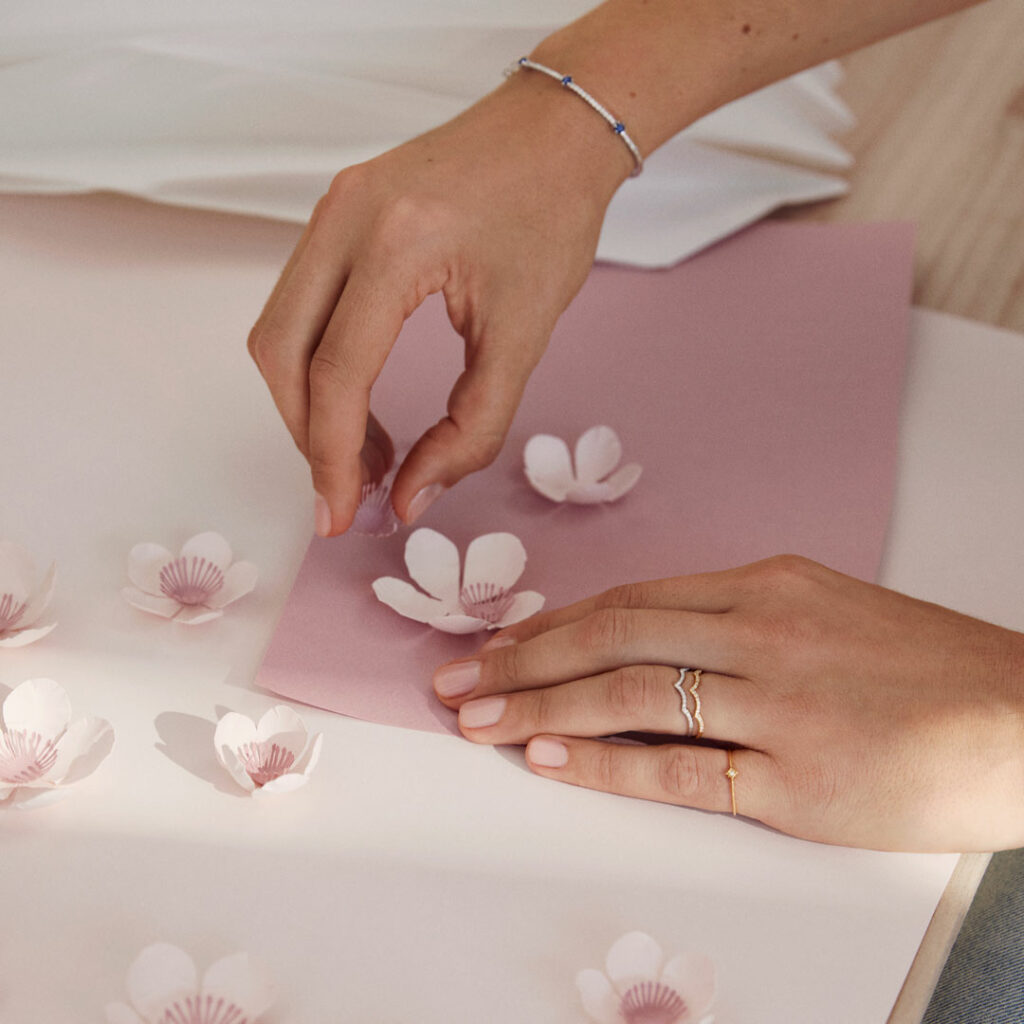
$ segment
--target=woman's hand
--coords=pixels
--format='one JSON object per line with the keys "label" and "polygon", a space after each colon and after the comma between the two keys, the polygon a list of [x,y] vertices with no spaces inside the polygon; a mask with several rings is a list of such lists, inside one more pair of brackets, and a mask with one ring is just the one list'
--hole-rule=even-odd
{"label": "woman's hand", "polygon": [[346,530],[354,516],[363,480],[380,476],[394,457],[386,434],[369,413],[370,391],[405,320],[429,293],[443,292],[451,324],[465,341],[466,367],[450,394],[447,415],[418,439],[397,476],[392,493],[397,514],[410,523],[441,493],[468,473],[485,467],[498,454],[529,375],[542,354],[556,320],[582,284],[590,269],[607,203],[633,166],[630,156],[598,118],[576,108],[580,102],[541,76],[518,75],[453,121],[378,158],[340,173],[315,211],[249,339],[249,348],[295,441],[309,461],[317,494],[317,529],[323,536]]}
{"label": "woman's hand", "polygon": [[[715,811],[730,811],[727,750],[732,750],[737,811],[788,833],[822,842],[898,850],[990,850],[1024,845],[1024,636],[848,577],[801,558],[784,556],[734,570],[626,586],[557,611],[542,613],[495,636],[475,656],[440,668],[434,685],[443,702],[459,710],[460,729],[473,742],[527,744],[527,761],[538,774],[583,786]],[[689,731],[676,688],[679,666],[703,669],[699,689],[705,741],[626,745],[593,739],[627,731],[682,737]]]}

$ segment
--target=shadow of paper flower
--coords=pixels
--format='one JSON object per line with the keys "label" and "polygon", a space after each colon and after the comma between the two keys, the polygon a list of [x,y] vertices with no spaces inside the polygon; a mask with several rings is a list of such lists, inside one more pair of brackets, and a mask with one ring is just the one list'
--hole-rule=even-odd
{"label": "shadow of paper flower", "polygon": [[[161,741],[154,746],[170,760],[194,776],[215,786],[217,790],[235,796],[246,796],[231,781],[216,758],[213,740],[217,722],[181,712],[163,712],[156,717],[154,724]],[[222,715],[225,709],[218,709],[218,718]]]}

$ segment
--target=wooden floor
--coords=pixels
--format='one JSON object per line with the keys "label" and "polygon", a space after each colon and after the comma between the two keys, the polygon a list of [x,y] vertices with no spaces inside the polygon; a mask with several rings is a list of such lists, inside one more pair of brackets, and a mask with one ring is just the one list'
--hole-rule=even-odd
{"label": "wooden floor", "polygon": [[833,221],[910,220],[918,226],[914,302],[924,306],[1024,331],[1024,1],[1016,0],[991,1],[853,54],[844,60],[847,75],[840,91],[859,119],[856,127],[841,140],[855,157],[849,196],[787,214],[790,218]]}

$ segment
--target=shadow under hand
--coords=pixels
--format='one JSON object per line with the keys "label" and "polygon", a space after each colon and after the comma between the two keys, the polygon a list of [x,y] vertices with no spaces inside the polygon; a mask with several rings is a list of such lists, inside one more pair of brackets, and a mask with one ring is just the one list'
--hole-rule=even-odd
{"label": "shadow under hand", "polygon": [[165,712],[158,715],[154,724],[161,741],[154,746],[173,762],[196,777],[213,784],[218,791],[237,796],[246,795],[231,779],[216,757],[214,743],[216,723],[196,716],[178,712]]}

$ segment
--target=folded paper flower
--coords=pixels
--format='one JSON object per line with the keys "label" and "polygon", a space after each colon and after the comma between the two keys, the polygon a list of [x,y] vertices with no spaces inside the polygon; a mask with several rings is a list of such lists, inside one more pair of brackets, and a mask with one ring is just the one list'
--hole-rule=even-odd
{"label": "folded paper flower", "polygon": [[306,783],[319,758],[323,734],[310,736],[304,723],[297,713],[286,705],[277,705],[266,712],[257,724],[247,717],[235,712],[228,712],[218,722],[214,738],[217,757],[235,781],[247,792],[287,792],[298,788]]}
{"label": "folded paper flower", "polygon": [[392,577],[377,578],[372,585],[377,598],[402,615],[445,632],[460,634],[504,627],[520,621],[539,611],[545,602],[542,594],[533,591],[511,592],[525,568],[526,552],[520,540],[510,533],[493,533],[480,536],[470,543],[461,575],[459,551],[453,542],[434,530],[421,528],[410,535],[405,548],[405,563],[411,577],[426,593],[419,591],[406,581]]}
{"label": "folded paper flower", "polygon": [[585,969],[577,975],[577,984],[584,1007],[591,1018],[601,1024],[621,1024],[627,1022],[650,1024],[712,1024],[713,1018],[710,1009],[714,996],[714,967],[707,957],[689,953],[680,954],[665,962],[661,947],[653,938],[643,932],[631,932],[620,937],[609,950],[604,971]]}
{"label": "folded paper flower", "polygon": [[26,550],[11,542],[0,542],[0,647],[22,646],[39,639],[49,633],[57,624],[53,621],[41,621],[52,597],[56,569],[53,563],[40,582],[32,557]]}
{"label": "folded paper flower", "polygon": [[100,718],[88,717],[71,723],[70,699],[62,686],[50,679],[41,678],[25,681],[11,691],[2,705],[4,730],[0,733],[0,800],[12,799],[14,805],[20,807],[48,802],[56,798],[57,792],[91,774],[109,752],[113,742],[113,733],[109,723]]}
{"label": "folded paper flower", "polygon": [[133,586],[123,588],[122,594],[130,604],[145,611],[186,624],[199,624],[221,616],[225,606],[247,594],[256,586],[257,568],[249,562],[232,562],[233,554],[227,540],[215,532],[204,532],[193,537],[185,543],[177,557],[164,547],[154,543],[141,543],[132,548],[130,555],[129,576]]}
{"label": "folded paper flower", "polygon": [[275,991],[264,971],[245,953],[237,953],[216,961],[208,968],[200,982],[195,964],[190,956],[178,947],[167,943],[159,943],[144,948],[129,968],[126,985],[130,1006],[120,1002],[108,1004],[105,1011],[108,1024],[254,1024],[273,1002]]}
{"label": "folded paper flower", "polygon": [[377,483],[369,482],[363,485],[360,500],[351,528],[356,533],[377,537],[384,537],[393,535],[401,524],[394,511],[391,499],[391,491],[399,463],[397,457],[393,468]]}
{"label": "folded paper flower", "polygon": [[525,473],[533,488],[552,501],[582,504],[594,504],[614,501],[626,494],[638,481],[642,470],[640,464],[632,463],[618,468],[622,455],[621,441],[615,431],[608,426],[595,426],[584,432],[577,441],[574,454],[575,472],[568,446],[560,437],[542,434],[531,437],[524,450]]}

